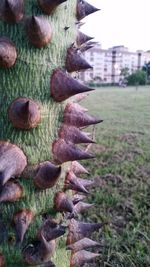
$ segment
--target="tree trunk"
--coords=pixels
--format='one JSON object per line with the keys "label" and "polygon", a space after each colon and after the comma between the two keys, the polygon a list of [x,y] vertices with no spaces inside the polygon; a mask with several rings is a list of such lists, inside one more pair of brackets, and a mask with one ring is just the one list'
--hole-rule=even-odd
{"label": "tree trunk", "polygon": [[[42,222],[43,214],[48,214],[56,216],[53,204],[54,193],[63,189],[65,165],[63,170],[56,186],[46,190],[37,190],[33,183],[33,174],[36,167],[39,163],[46,161],[52,161],[52,142],[56,139],[58,129],[62,119],[64,104],[54,102],[50,95],[50,78],[53,70],[58,67],[64,67],[67,48],[74,42],[76,33],[75,16],[76,0],[69,0],[58,6],[51,16],[44,15],[38,5],[37,1],[33,0],[25,0],[25,17],[19,23],[11,24],[0,20],[0,37],[4,36],[10,38],[16,46],[17,52],[17,60],[14,66],[10,68],[0,68],[0,140],[8,141],[21,149],[27,158],[27,165],[22,174],[18,173],[20,177],[17,180],[23,189],[23,194],[22,198],[15,202],[9,203],[0,203],[1,221],[0,237],[1,245],[0,252],[4,255],[5,261],[5,266],[28,266],[22,259],[21,251],[24,246],[30,243],[32,239],[36,237],[37,231],[40,227]],[[26,97],[35,101],[40,106],[41,114],[41,119],[37,127],[29,129],[23,129],[14,127],[8,115],[8,109],[13,101],[18,97],[22,98]],[[46,17],[52,26],[53,33],[51,42],[46,47],[39,49],[34,47],[29,41],[25,31],[25,21],[32,15],[38,16],[43,15]],[[23,242],[20,246],[16,246],[16,239],[13,222],[14,214],[23,209],[27,209],[33,212],[34,218],[26,234]],[[69,256],[61,242],[61,246],[58,245],[56,252],[53,259],[57,267],[65,267],[69,266]],[[11,163],[11,176],[15,175],[16,169],[14,166],[14,157]],[[29,101],[25,108],[27,113]],[[69,27],[68,31],[64,27]]]}

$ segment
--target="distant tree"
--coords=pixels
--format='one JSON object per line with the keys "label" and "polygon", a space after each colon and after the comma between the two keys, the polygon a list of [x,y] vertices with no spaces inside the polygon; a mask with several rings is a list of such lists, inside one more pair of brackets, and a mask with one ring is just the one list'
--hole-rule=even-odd
{"label": "distant tree", "polygon": [[149,82],[150,80],[150,60],[147,64],[146,62],[145,64],[142,68],[142,69],[146,74],[146,82]]}
{"label": "distant tree", "polygon": [[121,70],[120,76],[124,79],[126,79],[129,75],[129,68],[127,67],[123,68]]}
{"label": "distant tree", "polygon": [[93,81],[96,83],[100,83],[102,80],[103,79],[99,76],[94,76]]}
{"label": "distant tree", "polygon": [[136,71],[127,77],[127,81],[128,85],[145,85],[146,83],[146,75],[145,71],[141,70],[138,70]]}
{"label": "distant tree", "polygon": [[119,86],[124,87],[127,85],[127,77],[131,74],[129,72],[129,68],[125,67],[126,68],[122,68],[120,74]]}

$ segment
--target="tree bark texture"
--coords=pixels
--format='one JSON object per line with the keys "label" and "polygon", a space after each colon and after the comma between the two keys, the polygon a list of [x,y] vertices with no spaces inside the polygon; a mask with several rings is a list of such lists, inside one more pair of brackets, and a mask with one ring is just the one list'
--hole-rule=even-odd
{"label": "tree bark texture", "polygon": [[[69,0],[59,5],[55,11],[50,16],[44,15],[42,11],[39,7],[37,1],[33,0],[24,0],[25,18],[16,24],[10,24],[0,19],[0,37],[4,36],[10,38],[16,46],[17,52],[17,61],[13,67],[6,69],[0,68],[0,140],[9,142],[20,148],[24,153],[27,159],[27,165],[24,171],[20,176],[18,180],[23,188],[23,196],[20,200],[10,203],[0,203],[0,252],[3,253],[5,260],[5,266],[9,267],[12,266],[28,266],[23,261],[21,255],[21,249],[33,239],[37,234],[37,230],[40,226],[42,222],[42,214],[48,214],[54,216],[56,215],[53,206],[54,193],[63,189],[65,166],[63,168],[61,176],[56,186],[45,190],[39,190],[35,188],[33,181],[33,175],[35,167],[40,163],[46,161],[52,161],[52,142],[56,139],[63,114],[64,104],[54,102],[50,95],[50,79],[53,69],[60,67],[64,67],[67,49],[75,40],[76,31],[75,20],[76,0]],[[32,99],[40,106],[41,114],[41,120],[37,127],[29,130],[14,127],[8,116],[8,109],[13,101],[17,98],[24,98],[24,97]],[[49,21],[52,27],[52,40],[46,47],[39,49],[34,47],[29,41],[25,31],[25,20],[32,15],[38,16],[42,15]],[[12,223],[14,214],[22,209],[30,209],[34,214],[34,218],[26,234],[25,238],[21,247],[15,246],[15,235],[13,223]],[[64,241],[61,241],[57,248],[53,258],[57,267],[65,267],[69,266],[69,257],[65,249]],[[14,165],[14,160],[11,161],[10,165]],[[70,27],[66,31],[65,27]]]}

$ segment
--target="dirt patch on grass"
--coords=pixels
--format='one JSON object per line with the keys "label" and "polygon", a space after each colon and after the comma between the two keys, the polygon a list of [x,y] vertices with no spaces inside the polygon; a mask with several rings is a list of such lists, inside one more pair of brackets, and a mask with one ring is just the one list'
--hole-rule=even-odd
{"label": "dirt patch on grass", "polygon": [[136,133],[137,134],[133,133],[126,133],[126,134],[119,136],[118,139],[120,142],[125,142],[129,144],[135,143],[136,140],[137,142],[138,134]]}
{"label": "dirt patch on grass", "polygon": [[123,161],[133,162],[135,159],[135,157],[143,155],[144,151],[143,153],[143,150],[137,147],[131,147],[127,150],[122,150],[117,152],[112,156],[111,161],[114,162],[125,162]]}
{"label": "dirt patch on grass", "polygon": [[123,177],[120,175],[114,175],[110,173],[108,175],[107,173],[104,177],[103,175],[103,180],[104,178],[105,182],[107,182],[107,183],[111,181],[113,184],[117,185],[123,182]]}
{"label": "dirt patch on grass", "polygon": [[105,152],[111,149],[103,145],[99,144],[94,144],[96,145],[91,146],[91,151],[95,153],[96,154],[104,153]]}

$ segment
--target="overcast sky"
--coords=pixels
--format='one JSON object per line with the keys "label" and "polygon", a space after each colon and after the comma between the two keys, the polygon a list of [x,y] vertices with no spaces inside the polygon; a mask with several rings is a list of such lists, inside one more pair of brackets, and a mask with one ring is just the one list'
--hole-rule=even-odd
{"label": "overcast sky", "polygon": [[123,45],[127,46],[130,50],[134,51],[138,49],[146,50],[150,50],[150,0],[86,0],[90,3],[101,9],[101,11],[95,13],[89,16],[82,21],[86,21],[86,25],[81,28],[83,32],[91,36],[95,36],[97,40],[101,43],[103,48],[107,48],[116,45]]}

